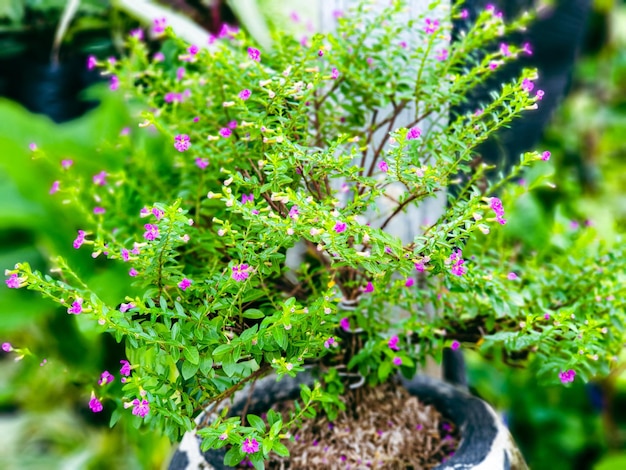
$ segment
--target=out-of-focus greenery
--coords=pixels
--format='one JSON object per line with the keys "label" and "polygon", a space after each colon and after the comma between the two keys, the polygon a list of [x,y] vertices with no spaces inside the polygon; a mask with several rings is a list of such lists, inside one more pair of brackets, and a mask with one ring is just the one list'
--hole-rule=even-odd
{"label": "out-of-focus greenery", "polygon": [[[160,468],[170,449],[169,442],[155,435],[119,425],[113,433],[107,426],[112,409],[95,416],[88,408],[89,397],[84,391],[90,384],[96,389],[100,373],[105,369],[116,375],[119,388],[119,360],[123,358],[123,348],[108,335],[95,332],[80,316],[69,316],[33,292],[3,289],[0,298],[0,339],[18,346],[27,344],[32,352],[17,363],[13,361],[14,354],[0,356],[0,433],[6,437],[0,446],[0,469],[52,469],[67,465],[71,468]],[[0,266],[9,267],[26,258],[45,272],[50,253],[58,253],[71,259],[81,272],[87,265],[94,285],[101,286],[102,295],[121,296],[119,280],[126,276],[126,272],[111,270],[94,270],[91,255],[73,249],[68,241],[81,223],[80,215],[63,210],[63,202],[49,193],[50,186],[62,170],[61,165],[47,167],[34,158],[29,143],[61,151],[64,157],[78,163],[72,171],[83,172],[78,176],[89,179],[101,169],[108,152],[93,154],[93,144],[103,139],[115,140],[128,121],[128,106],[110,93],[98,93],[101,103],[97,109],[85,117],[67,124],[56,125],[44,117],[34,116],[12,102],[0,99],[0,198]]]}
{"label": "out-of-focus greenery", "polygon": [[[626,84],[626,6],[625,2],[596,1],[585,53],[578,62],[569,96],[546,132],[543,146],[552,152],[551,167],[543,176],[556,184],[553,189],[545,188],[526,195],[518,200],[509,217],[507,236],[518,239],[526,250],[539,251],[567,249],[569,241],[578,236],[587,224],[592,225],[596,238],[614,243],[617,235],[626,233]],[[626,468],[626,374],[623,373],[626,355],[621,356],[614,371],[609,377],[599,378],[586,386],[577,381],[569,388],[539,386],[526,370],[503,367],[498,356],[487,362],[471,354],[469,358],[470,381],[479,394],[498,407],[507,411],[511,430],[531,468],[557,470],[585,469],[612,470]],[[528,182],[538,177],[537,173],[528,175]],[[605,41],[598,46],[598,38]]]}

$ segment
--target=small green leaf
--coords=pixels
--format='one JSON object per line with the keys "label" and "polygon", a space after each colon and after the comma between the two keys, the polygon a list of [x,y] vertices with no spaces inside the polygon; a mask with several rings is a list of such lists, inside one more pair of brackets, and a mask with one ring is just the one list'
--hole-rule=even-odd
{"label": "small green leaf", "polygon": [[199,351],[195,348],[190,346],[187,346],[184,350],[184,356],[187,360],[193,364],[198,365],[200,361]]}
{"label": "small green leaf", "polygon": [[246,418],[249,424],[260,432],[264,434],[266,427],[265,422],[259,417],[253,414],[248,414],[247,413]]}
{"label": "small green leaf", "polygon": [[194,364],[189,361],[184,361],[182,367],[182,375],[185,380],[187,380],[192,377],[197,373],[199,366],[196,364]]}

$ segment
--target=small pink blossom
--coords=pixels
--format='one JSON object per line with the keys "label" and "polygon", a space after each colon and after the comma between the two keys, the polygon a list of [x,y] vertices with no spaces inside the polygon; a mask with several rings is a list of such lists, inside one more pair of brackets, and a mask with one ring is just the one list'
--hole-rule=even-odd
{"label": "small pink blossom", "polygon": [[103,411],[103,406],[99,399],[97,398],[93,392],[92,393],[89,403],[89,407],[93,413],[98,413],[102,411]]}
{"label": "small pink blossom", "polygon": [[100,186],[104,186],[106,184],[106,180],[107,174],[105,171],[101,171],[92,177],[92,179],[93,183]]}
{"label": "small pink blossom", "polygon": [[130,257],[129,250],[122,248],[120,251],[121,256],[124,262],[128,262]]}
{"label": "small pink blossom", "polygon": [[187,151],[190,147],[190,145],[191,145],[189,136],[186,134],[180,134],[175,136],[175,139],[174,146],[179,152],[183,152]]}
{"label": "small pink blossom", "polygon": [[64,159],[61,161],[61,165],[63,169],[69,169],[73,164],[73,160],[69,159]]}
{"label": "small pink blossom", "polygon": [[248,47],[248,55],[251,60],[258,62],[260,62],[260,59],[261,55],[259,50],[255,48],[250,47],[249,49]]}
{"label": "small pink blossom", "polygon": [[82,298],[78,297],[67,310],[69,314],[73,314],[76,315],[81,314],[83,310],[82,306],[83,302]]}
{"label": "small pink blossom", "polygon": [[246,204],[248,202],[253,202],[254,200],[254,194],[252,193],[248,194],[250,195],[242,194],[241,202],[242,204]]}
{"label": "small pink blossom", "polygon": [[57,192],[58,192],[60,184],[60,181],[56,180],[58,181],[54,181],[49,191],[50,196],[51,195],[56,193]]}
{"label": "small pink blossom", "polygon": [[488,66],[490,70],[495,70],[499,67],[500,63],[501,62],[493,60],[489,62]]}
{"label": "small pink blossom", "polygon": [[436,59],[441,62],[446,61],[448,57],[449,53],[447,49],[444,48],[439,50],[436,55]]}
{"label": "small pink blossom", "polygon": [[91,55],[87,57],[87,70],[93,70],[97,65],[97,60],[95,56]]}
{"label": "small pink blossom", "polygon": [[461,9],[460,16],[459,14],[460,19],[467,19],[469,16],[469,11],[467,9],[463,9],[462,11]]}
{"label": "small pink blossom", "polygon": [[522,81],[521,87],[523,91],[528,92],[528,93],[533,90],[534,86],[534,83],[530,80],[528,78],[524,78]]}
{"label": "small pink blossom", "polygon": [[133,408],[131,413],[142,418],[146,416],[150,411],[149,402],[143,398],[140,402],[139,398],[132,401]]}
{"label": "small pink blossom", "polygon": [[364,287],[363,292],[368,293],[370,293],[374,291],[374,287],[371,281],[368,281],[365,288]]}
{"label": "small pink blossom", "polygon": [[153,56],[153,60],[156,62],[161,62],[165,60],[165,56],[162,52],[158,51]]}
{"label": "small pink blossom", "polygon": [[426,18],[425,21],[424,31],[428,34],[431,34],[435,32],[439,27],[439,21],[437,20],[431,20],[430,18]]}
{"label": "small pink blossom", "polygon": [[418,127],[413,127],[407,132],[406,139],[409,140],[414,140],[420,138],[421,134],[421,129]]}
{"label": "small pink blossom", "polygon": [[562,383],[564,384],[573,382],[575,378],[576,373],[574,370],[570,369],[566,371],[561,371],[559,374],[559,378]]}
{"label": "small pink blossom", "polygon": [[145,232],[143,236],[146,240],[152,241],[159,237],[159,230],[157,225],[153,224],[145,224],[144,227],[146,231]]}
{"label": "small pink blossom", "polygon": [[122,365],[120,369],[120,374],[123,376],[130,376],[131,372],[131,367],[129,361],[125,360],[119,360]]}
{"label": "small pink blossom", "polygon": [[388,344],[388,347],[394,351],[399,351],[399,345],[398,347],[399,337],[396,335],[394,335],[390,337],[387,344]]}
{"label": "small pink blossom", "polygon": [[507,275],[507,279],[510,280],[516,280],[518,279],[518,275],[517,274],[513,272],[509,272]]}
{"label": "small pink blossom", "polygon": [[340,327],[345,331],[349,331],[350,329],[350,322],[348,318],[346,317],[345,317],[340,320]]}
{"label": "small pink blossom", "polygon": [[530,44],[530,43],[527,42],[522,45],[522,51],[528,55],[530,55],[529,56],[533,54],[532,48]]}
{"label": "small pink blossom", "polygon": [[130,303],[121,303],[119,309],[119,310],[121,313],[125,313],[131,309],[136,308],[136,305],[132,302],[128,302]]}
{"label": "small pink blossom", "polygon": [[423,273],[425,270],[425,263],[422,261],[418,261],[420,262],[416,262],[414,266],[417,271]]}
{"label": "small pink blossom", "polygon": [[188,53],[193,56],[195,56],[199,51],[199,50],[198,46],[194,45],[191,45],[188,49]]}
{"label": "small pink blossom", "polygon": [[243,443],[241,449],[244,453],[249,454],[256,453],[259,449],[259,444],[256,439],[252,438],[246,438]]}
{"label": "small pink blossom", "polygon": [[512,55],[510,49],[509,45],[505,43],[500,43],[500,51],[503,56],[508,57]]}
{"label": "small pink blossom", "polygon": [[221,128],[219,132],[220,136],[224,137],[222,138],[227,138],[231,136],[232,132],[230,128],[224,127],[226,128]]}
{"label": "small pink blossom", "polygon": [[109,84],[109,88],[111,91],[115,91],[119,89],[119,79],[116,75],[112,75],[110,78]]}
{"label": "small pink blossom", "polygon": [[341,233],[345,231],[347,227],[347,224],[342,222],[337,222],[334,227],[334,231],[337,233]]}
{"label": "small pink blossom", "polygon": [[458,350],[460,346],[460,342],[456,340],[453,340],[450,346],[450,348],[454,351]]}
{"label": "small pink blossom", "polygon": [[378,165],[379,169],[383,172],[387,172],[389,168],[387,163],[383,160],[381,161],[380,161]]}
{"label": "small pink blossom", "polygon": [[239,93],[238,97],[244,101],[245,101],[249,99],[251,95],[251,91],[248,89],[244,89]]}
{"label": "small pink blossom", "polygon": [[184,67],[178,67],[176,73],[176,77],[178,81],[181,81],[184,77],[186,71]]}
{"label": "small pink blossom", "polygon": [[73,247],[74,249],[78,249],[81,247],[85,240],[86,232],[82,230],[78,230],[78,234],[77,238],[73,241]]}
{"label": "small pink blossom", "polygon": [[206,158],[201,158],[199,157],[195,159],[195,163],[197,167],[203,170],[208,167],[209,163],[209,160]]}
{"label": "small pink blossom", "polygon": [[328,349],[332,346],[336,344],[334,337],[329,337],[324,343],[324,347]]}
{"label": "small pink blossom", "polygon": [[450,255],[449,259],[452,264],[451,269],[452,274],[459,276],[463,276],[467,271],[465,267],[463,267],[464,262],[465,262],[462,258],[462,251],[457,249]]}
{"label": "small pink blossom", "polygon": [[1,349],[5,352],[9,352],[13,351],[13,346],[8,342],[4,342],[3,344],[2,342]]}
{"label": "small pink blossom", "polygon": [[400,357],[396,356],[392,359],[392,361],[395,366],[399,366],[402,365],[402,359]]}
{"label": "small pink blossom", "polygon": [[4,280],[8,288],[16,289],[20,287],[20,280],[18,276],[19,275],[15,273],[10,275],[8,279]]}
{"label": "small pink blossom", "polygon": [[414,285],[415,281],[413,278],[407,278],[405,282],[405,287],[412,287]]}
{"label": "small pink blossom", "polygon": [[337,79],[339,76],[339,72],[337,68],[332,68],[331,75],[331,79]]}
{"label": "small pink blossom", "polygon": [[33,152],[37,150],[38,148],[36,143],[32,142],[29,145],[29,149]]}
{"label": "small pink blossom", "polygon": [[103,386],[113,381],[114,380],[114,376],[106,370],[105,371],[101,373],[101,376],[99,381],[98,382],[99,386]]}
{"label": "small pink blossom", "polygon": [[160,18],[155,18],[153,21],[153,26],[152,30],[155,35],[159,35],[164,33],[166,27],[167,19],[164,17]]}
{"label": "small pink blossom", "polygon": [[101,215],[105,213],[106,213],[106,209],[102,207],[98,206],[97,206],[93,208],[93,213],[97,215]]}
{"label": "small pink blossom", "polygon": [[238,124],[236,120],[231,120],[227,125],[228,128],[233,130],[237,128]]}
{"label": "small pink blossom", "polygon": [[541,158],[543,161],[547,161],[550,160],[551,154],[551,152],[549,151],[544,151],[542,154]]}
{"label": "small pink blossom", "polygon": [[138,274],[138,272],[134,267],[129,270],[129,276],[132,277],[136,277]]}
{"label": "small pink blossom", "polygon": [[187,278],[183,278],[178,284],[178,286],[181,290],[185,291],[187,288],[191,286],[192,282],[191,280]]}
{"label": "small pink blossom", "polygon": [[542,90],[537,90],[536,95],[535,95],[537,100],[540,101],[542,100],[545,94],[546,93]]}
{"label": "small pink blossom", "polygon": [[294,219],[294,220],[298,218],[299,212],[298,207],[299,206],[296,205],[292,206],[288,214],[290,218]]}
{"label": "small pink blossom", "polygon": [[506,224],[506,220],[502,217],[504,216],[504,211],[501,200],[500,199],[496,197],[492,197],[489,201],[490,208],[494,211],[496,216],[496,220],[502,225]]}
{"label": "small pink blossom", "polygon": [[248,279],[250,273],[249,272],[250,268],[248,264],[242,264],[240,265],[231,267],[231,272],[232,270],[231,276],[233,280],[240,282]]}

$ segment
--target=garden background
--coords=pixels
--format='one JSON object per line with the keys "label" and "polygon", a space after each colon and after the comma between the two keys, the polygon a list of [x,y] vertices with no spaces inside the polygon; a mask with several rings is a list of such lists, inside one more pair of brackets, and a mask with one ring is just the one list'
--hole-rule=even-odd
{"label": "garden background", "polygon": [[[0,6],[0,241],[0,266],[7,268],[19,261],[28,261],[35,269],[46,270],[50,254],[61,254],[79,269],[93,264],[90,254],[72,249],[71,242],[81,221],[79,214],[69,214],[50,191],[57,170],[38,162],[30,144],[61,152],[81,164],[82,177],[87,179],[98,172],[100,163],[93,161],[93,147],[104,139],[112,141],[125,131],[132,110],[85,68],[84,56],[94,53],[101,57],[116,54],[123,35],[138,24],[124,9],[103,7],[106,2],[85,1],[63,39],[62,65],[53,72],[39,64],[49,61],[50,52],[53,34],[66,1],[59,0],[1,1]],[[112,409],[96,415],[89,411],[85,384],[105,370],[117,371],[124,348],[109,336],[95,331],[79,317],[70,316],[33,292],[0,288],[0,341],[28,347],[31,354],[16,362],[14,354],[0,353],[0,469],[107,468],[162,468],[172,449],[165,438],[123,424],[109,430]],[[595,0],[583,52],[578,62],[567,99],[555,115],[539,148],[552,152],[550,164],[540,170],[556,185],[524,196],[507,213],[509,221],[503,234],[535,250],[567,250],[583,226],[592,225],[593,235],[614,243],[626,228],[626,1]],[[522,369],[505,368],[497,357],[486,359],[467,351],[471,389],[501,410],[531,469],[626,469],[626,354],[610,376],[585,385],[578,381],[570,387],[543,387]],[[108,270],[95,274],[104,299],[119,297],[125,273]],[[231,20],[226,10],[203,16],[201,10],[182,10],[208,29],[217,29],[216,14],[222,22]],[[58,108],[53,97],[64,94],[68,106]],[[52,118],[26,111],[25,107],[47,112]],[[155,140],[154,155],[164,150]],[[113,147],[101,149],[104,156],[115,151]],[[87,100],[73,100],[78,93]]]}

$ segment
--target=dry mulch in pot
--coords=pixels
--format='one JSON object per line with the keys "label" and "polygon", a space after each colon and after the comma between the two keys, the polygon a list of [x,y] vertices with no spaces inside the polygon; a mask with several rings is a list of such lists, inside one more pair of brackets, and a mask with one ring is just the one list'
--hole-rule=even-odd
{"label": "dry mulch in pot", "polygon": [[[336,420],[331,422],[320,413],[316,419],[304,421],[301,427],[294,429],[292,439],[283,442],[292,454],[286,459],[273,454],[273,458],[265,467],[271,469],[344,469],[348,470],[367,469],[431,469],[452,455],[457,447],[460,438],[454,424],[447,420],[433,407],[422,403],[399,384],[387,383],[375,388],[365,386],[348,392],[344,397],[346,411],[340,413]],[[286,417],[293,405],[286,403],[275,407]]]}

